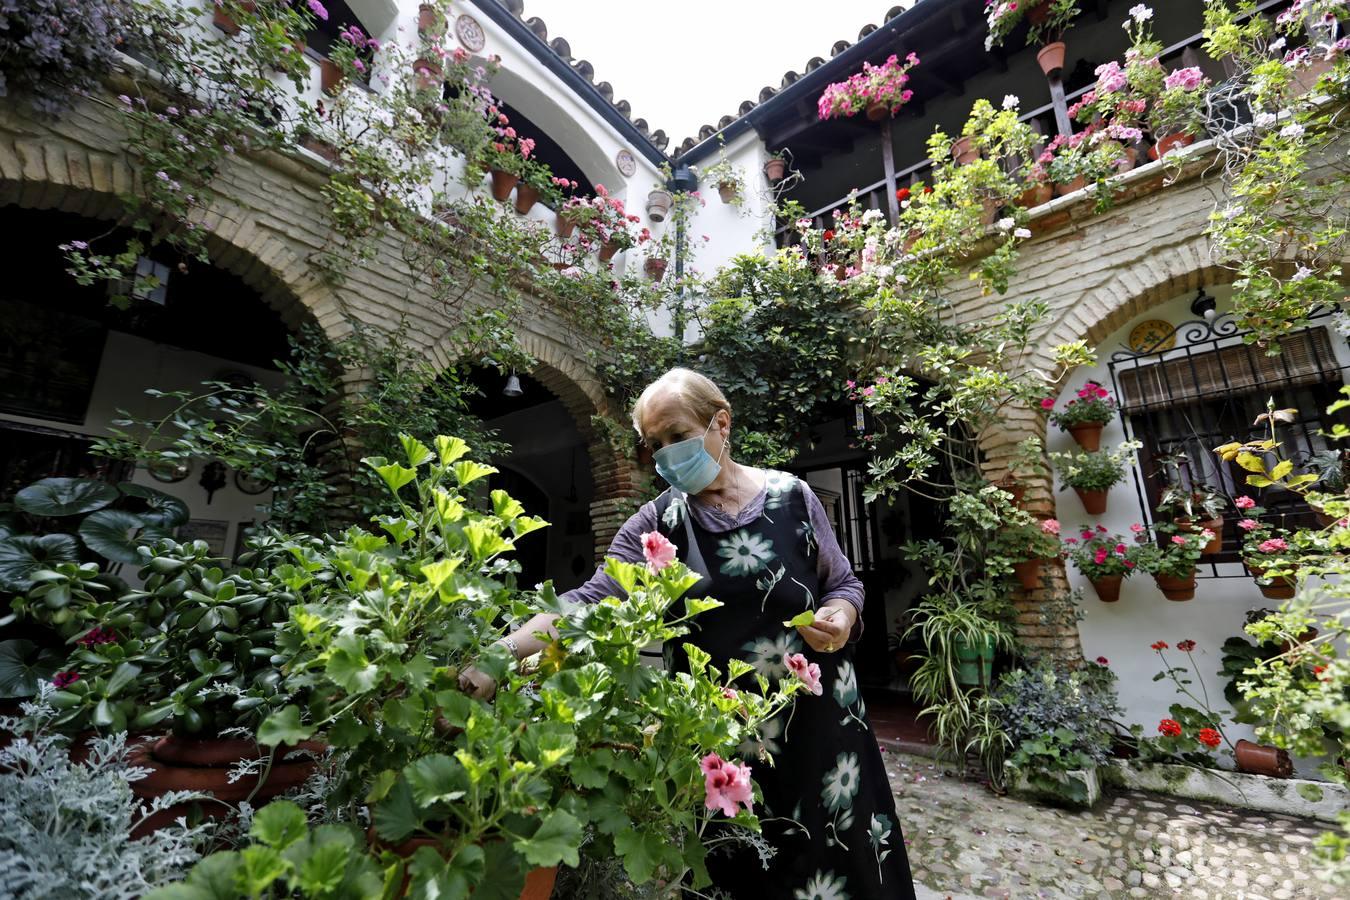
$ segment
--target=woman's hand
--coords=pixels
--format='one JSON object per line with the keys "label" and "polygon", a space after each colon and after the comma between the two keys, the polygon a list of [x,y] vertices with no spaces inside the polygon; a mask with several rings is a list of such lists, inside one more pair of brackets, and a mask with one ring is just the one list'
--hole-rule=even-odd
{"label": "woman's hand", "polygon": [[458,685],[462,691],[477,699],[490,700],[495,694],[498,685],[493,678],[472,665],[468,665],[460,673],[458,677]]}
{"label": "woman's hand", "polygon": [[813,650],[830,653],[842,650],[851,635],[857,616],[856,608],[846,600],[834,600],[829,602],[818,611],[813,625],[797,627],[798,632]]}

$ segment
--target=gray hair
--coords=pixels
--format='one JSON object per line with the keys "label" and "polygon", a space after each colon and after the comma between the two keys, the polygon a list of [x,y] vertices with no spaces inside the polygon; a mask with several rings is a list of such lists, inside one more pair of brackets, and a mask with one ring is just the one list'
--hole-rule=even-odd
{"label": "gray hair", "polygon": [[731,407],[725,396],[715,383],[705,376],[688,368],[676,367],[666,372],[646,387],[638,398],[632,410],[632,424],[641,436],[641,424],[646,405],[654,395],[662,391],[669,391],[676,395],[684,406],[700,421],[710,421],[721,409],[731,413]]}

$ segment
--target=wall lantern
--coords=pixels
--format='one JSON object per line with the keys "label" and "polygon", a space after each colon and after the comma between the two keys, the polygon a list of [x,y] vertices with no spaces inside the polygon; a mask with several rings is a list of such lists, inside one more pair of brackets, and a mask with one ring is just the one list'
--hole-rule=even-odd
{"label": "wall lantern", "polygon": [[1208,322],[1212,322],[1216,315],[1216,300],[1202,288],[1198,290],[1197,297],[1190,303],[1190,310],[1193,315],[1201,316]]}

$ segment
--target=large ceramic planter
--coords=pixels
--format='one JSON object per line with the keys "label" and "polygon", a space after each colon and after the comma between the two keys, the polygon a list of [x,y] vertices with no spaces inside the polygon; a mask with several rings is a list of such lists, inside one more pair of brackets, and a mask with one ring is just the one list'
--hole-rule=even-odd
{"label": "large ceramic planter", "polygon": [[1031,559],[1013,564],[1014,573],[1023,590],[1029,591],[1041,588],[1042,578],[1042,566],[1044,559]]}
{"label": "large ceramic planter", "polygon": [[1185,578],[1157,573],[1153,574],[1155,582],[1166,599],[1173,601],[1188,601],[1194,598],[1196,583],[1194,568]]}
{"label": "large ceramic planter", "polygon": [[649,192],[646,205],[646,210],[651,220],[658,223],[664,221],[668,215],[674,199],[668,190],[658,189]]}
{"label": "large ceramic planter", "polygon": [[1195,137],[1185,133],[1177,133],[1160,137],[1153,147],[1149,149],[1148,154],[1151,159],[1156,160],[1173,150],[1188,146],[1195,142]]}
{"label": "large ceramic planter", "polygon": [[1063,41],[1046,44],[1037,54],[1037,60],[1045,75],[1051,77],[1064,69],[1066,46]]}
{"label": "large ceramic planter", "polygon": [[619,249],[619,245],[615,242],[611,241],[607,241],[602,245],[597,258],[602,262],[607,262],[615,256]]}
{"label": "large ceramic planter", "polygon": [[960,166],[974,162],[980,155],[979,151],[973,145],[973,137],[960,137],[953,144],[951,153],[954,161]]}
{"label": "large ceramic planter", "polygon": [[1285,600],[1292,599],[1296,593],[1296,585],[1293,579],[1286,576],[1266,578],[1264,569],[1248,564],[1248,568],[1254,579],[1257,579],[1257,585],[1264,598],[1276,600]]}
{"label": "large ceramic planter", "polygon": [[644,262],[644,272],[652,282],[659,282],[662,280],[668,265],[667,260],[657,257],[649,257]]}
{"label": "large ceramic planter", "polygon": [[1083,505],[1085,512],[1091,515],[1100,515],[1105,513],[1107,506],[1108,490],[1087,490],[1073,487]]}
{"label": "large ceramic planter", "polygon": [[540,195],[538,189],[525,182],[519,182],[516,186],[516,194],[515,207],[517,212],[522,215],[527,214],[538,201]]}
{"label": "large ceramic planter", "polygon": [[1286,751],[1272,746],[1256,744],[1241,738],[1234,746],[1237,768],[1243,772],[1271,777],[1288,778],[1293,774],[1292,760]]}
{"label": "large ceramic planter", "polygon": [[737,183],[733,181],[724,181],[718,183],[718,190],[720,198],[724,204],[733,204],[737,198],[739,193]]}
{"label": "large ceramic planter", "polygon": [[338,64],[328,59],[321,59],[319,63],[321,88],[324,93],[330,95],[335,95],[340,92],[344,81],[343,72]]}
{"label": "large ceramic planter", "polygon": [[512,173],[493,168],[490,172],[492,182],[491,193],[494,199],[498,201],[506,201],[519,181],[519,177]]}
{"label": "large ceramic planter", "polygon": [[[266,758],[269,751],[251,740],[239,739],[200,740],[180,738],[171,735],[151,743],[144,743],[132,748],[128,757],[130,766],[148,769],[149,773],[145,778],[131,783],[133,794],[147,801],[172,791],[193,791],[206,794],[220,802],[205,801],[176,804],[147,818],[132,834],[137,837],[150,833],[189,813],[195,805],[206,818],[217,818],[227,815],[242,801],[249,800],[255,808],[276,796],[301,784],[315,771],[316,763],[312,758],[284,759],[294,748],[278,748],[265,777],[261,771],[231,780],[231,771],[243,761]],[[320,742],[304,742],[297,748],[320,754],[326,747]]]}
{"label": "large ceramic planter", "polygon": [[1118,601],[1124,575],[1110,575],[1094,579],[1090,582],[1100,601],[1113,603]]}
{"label": "large ceramic planter", "polygon": [[874,122],[881,122],[890,116],[890,112],[889,108],[886,104],[879,102],[873,102],[868,104],[865,110],[865,115],[868,120]]}
{"label": "large ceramic planter", "polygon": [[971,644],[959,638],[952,642],[957,660],[957,679],[961,684],[972,685],[986,685],[991,683],[994,652],[994,643],[991,635],[983,635],[979,644]]}
{"label": "large ceramic planter", "polygon": [[763,169],[766,179],[772,183],[776,183],[782,180],[786,176],[787,168],[787,164],[786,160],[779,158],[770,158],[764,165]]}
{"label": "large ceramic planter", "polygon": [[1104,427],[1104,423],[1092,423],[1086,422],[1070,426],[1066,429],[1082,449],[1089,452],[1094,452],[1100,449],[1100,439]]}

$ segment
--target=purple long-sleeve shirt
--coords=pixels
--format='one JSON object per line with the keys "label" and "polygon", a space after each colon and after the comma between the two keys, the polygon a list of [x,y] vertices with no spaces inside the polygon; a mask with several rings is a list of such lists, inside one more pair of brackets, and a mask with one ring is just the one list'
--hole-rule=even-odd
{"label": "purple long-sleeve shirt", "polygon": [[[864,589],[839,544],[832,525],[819,499],[812,490],[806,488],[803,492],[810,521],[818,540],[817,571],[822,606],[829,599],[842,598],[852,604],[858,612],[850,640],[855,642],[862,634],[862,614],[864,603]],[[640,563],[644,560],[641,534],[659,529],[655,502],[647,502],[620,527],[606,555],[625,562]],[[756,496],[734,517],[691,496],[689,507],[696,525],[709,532],[724,533],[751,523],[763,513],[767,492],[762,486]],[[595,604],[607,596],[625,596],[622,588],[599,567],[595,573],[585,584],[564,594],[568,599]]]}

